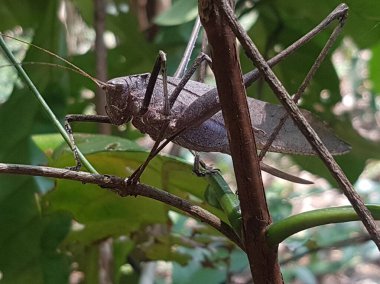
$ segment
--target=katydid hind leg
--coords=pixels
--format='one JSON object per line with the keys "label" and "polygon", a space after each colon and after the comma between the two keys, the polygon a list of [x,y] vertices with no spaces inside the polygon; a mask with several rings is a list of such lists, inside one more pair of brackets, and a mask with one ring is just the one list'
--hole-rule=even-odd
{"label": "katydid hind leg", "polygon": [[[294,53],[301,47],[312,40],[316,36],[320,33],[324,31],[332,22],[337,21],[341,22],[347,15],[347,6],[341,4],[335,9],[323,20],[310,31],[292,44],[273,57],[267,62],[270,67],[274,67],[275,65],[279,63],[290,55]],[[261,75],[257,68],[244,75],[244,83],[246,87],[251,86]]]}
{"label": "katydid hind leg", "polygon": [[208,64],[212,63],[211,59],[207,54],[203,53],[201,53],[195,60],[191,67],[184,75],[181,79],[172,93],[169,98],[170,108],[172,108],[180,93],[195,72],[200,66],[203,62],[207,62]]}
{"label": "katydid hind leg", "polygon": [[187,66],[194,49],[196,42],[197,38],[198,38],[201,26],[201,21],[200,23],[199,15],[195,21],[192,32],[185,51],[182,57],[180,64],[179,64],[177,69],[174,74],[173,77],[178,78],[182,78],[184,75],[186,71]]}
{"label": "katydid hind leg", "polygon": [[262,162],[260,162],[260,166],[261,170],[266,172],[272,175],[282,179],[287,180],[294,183],[305,184],[312,184],[314,183],[308,180],[304,179],[303,179],[297,176],[292,175],[288,173],[282,171],[276,168],[270,166]]}
{"label": "katydid hind leg", "polygon": [[[298,103],[298,101],[309,85],[316,72],[319,68],[321,64],[325,59],[327,55],[336,41],[342,30],[344,25],[344,21],[341,21],[334,29],[326,43],[301,84],[293,98],[294,103]],[[273,142],[283,126],[286,120],[288,119],[289,115],[288,113],[285,113],[278,124],[273,131],[268,140],[261,151],[259,155],[260,161],[264,157],[270,146]]]}
{"label": "katydid hind leg", "polygon": [[[314,183],[310,181],[287,173],[280,170],[276,168],[274,168],[262,162],[260,162],[260,166],[261,170],[279,178],[295,183],[304,184],[312,184]],[[200,156],[198,152],[195,152],[191,151],[195,156],[193,168],[193,172],[199,177],[203,177],[207,175],[214,174],[219,171],[219,169],[213,168],[207,165],[206,164],[205,162],[200,159]]]}

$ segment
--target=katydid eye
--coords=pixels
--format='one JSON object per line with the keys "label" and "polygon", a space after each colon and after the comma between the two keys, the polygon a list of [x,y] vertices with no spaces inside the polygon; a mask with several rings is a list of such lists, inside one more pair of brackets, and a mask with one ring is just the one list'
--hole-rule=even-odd
{"label": "katydid eye", "polygon": [[126,87],[122,84],[118,84],[120,83],[114,85],[114,86],[116,94],[117,93],[118,93],[122,92],[125,88]]}
{"label": "katydid eye", "polygon": [[109,82],[108,81],[107,87],[106,85],[105,90],[108,94],[113,95],[117,95],[122,93],[126,91],[127,86],[124,84]]}

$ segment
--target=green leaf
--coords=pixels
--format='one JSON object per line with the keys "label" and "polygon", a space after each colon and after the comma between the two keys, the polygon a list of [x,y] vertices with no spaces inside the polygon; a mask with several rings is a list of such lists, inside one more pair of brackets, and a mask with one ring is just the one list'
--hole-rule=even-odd
{"label": "green leaf", "polygon": [[113,241],[113,252],[114,274],[114,279],[115,283],[122,283],[124,282],[120,282],[124,274],[121,268],[123,264],[125,264],[127,257],[131,252],[134,247],[135,243],[129,239],[125,238],[120,238]]}
{"label": "green leaf", "polygon": [[57,212],[45,217],[41,216],[38,200],[33,192],[36,188],[35,184],[31,182],[29,177],[9,177],[3,176],[2,179],[7,178],[9,182],[9,187],[1,181],[0,204],[0,223],[2,227],[8,229],[1,232],[0,237],[0,248],[2,252],[0,256],[0,265],[3,283],[24,283],[28,282],[37,283],[67,283],[69,272],[69,264],[67,258],[61,254],[57,252],[57,246],[66,236],[69,231],[71,223],[71,216]]}
{"label": "green leaf", "polygon": [[166,26],[179,25],[190,21],[196,18],[198,14],[198,8],[196,0],[179,0],[173,4],[169,9],[155,18],[154,22],[159,25]]}
{"label": "green leaf", "polygon": [[154,243],[148,246],[143,248],[146,257],[150,260],[155,260],[174,261],[181,265],[186,265],[191,258],[189,254],[181,251],[181,247],[178,245],[182,245],[181,238],[176,238],[170,235],[162,236],[155,238]]}
{"label": "green leaf", "polygon": [[51,156],[54,150],[55,149],[63,143],[64,141],[61,135],[57,133],[55,134],[47,134],[33,135],[32,138],[33,142],[38,146],[40,150],[44,152],[46,156]]}
{"label": "green leaf", "polygon": [[[344,30],[344,35],[352,37],[357,44],[362,48],[368,47],[374,44],[380,40],[380,34],[378,31],[378,24],[380,17],[377,11],[380,9],[380,2],[371,0],[365,0],[359,1],[353,0],[344,1],[350,7]],[[306,6],[304,1],[301,0],[285,1],[275,0],[277,1],[267,1],[265,4],[277,10],[280,16],[289,21],[292,25],[297,26],[301,29],[309,29],[321,21],[342,2],[338,0],[328,1],[309,1]]]}
{"label": "green leaf", "polygon": [[80,11],[80,15],[86,22],[89,26],[92,26],[93,24],[94,13],[93,15],[94,8],[93,1],[89,0],[74,0],[73,2],[76,8]]}
{"label": "green leaf", "polygon": [[380,68],[379,64],[380,60],[380,44],[377,44],[371,48],[372,55],[371,59],[369,63],[370,72],[369,74],[371,81],[373,85],[373,88],[376,93],[377,97],[378,96],[380,95]]}
{"label": "green leaf", "polygon": [[[44,0],[29,1],[25,0],[20,1],[4,0],[0,2],[0,16],[2,20],[0,24],[0,30],[3,31],[10,29],[12,29],[17,26],[30,27],[36,27],[44,15],[44,11],[46,11],[46,6],[48,6]],[[19,8],[22,6],[22,9]]]}
{"label": "green leaf", "polygon": [[41,237],[41,243],[40,245],[43,251],[41,259],[43,269],[44,283],[67,283],[70,271],[70,263],[66,255],[57,252],[57,248],[65,238],[69,232],[71,227],[71,217],[69,214],[62,212],[55,212],[54,214],[46,216],[42,219],[45,227]]}
{"label": "green leaf", "polygon": [[[106,237],[124,235],[132,232],[147,224],[159,223],[163,224],[168,222],[167,214],[170,207],[154,200],[143,197],[129,197],[123,198],[111,192],[93,185],[83,184],[77,182],[62,180],[57,180],[55,189],[44,197],[50,211],[63,210],[69,211],[77,221],[85,226],[84,229],[72,233],[71,238],[86,244]],[[98,135],[77,135],[76,140],[78,146],[100,173],[115,175],[127,178],[147,157],[147,152],[143,151],[134,143],[122,138]],[[202,202],[204,192],[207,185],[204,179],[199,178],[192,174],[191,165],[177,158],[159,156],[152,160],[141,178],[141,182],[166,190],[185,199],[189,199],[194,203],[200,205],[225,220],[225,215],[219,210]],[[51,162],[51,166],[62,167],[73,165],[72,153],[64,146],[57,149],[53,156],[55,160]],[[135,216],[132,218],[126,218],[126,216]]]}
{"label": "green leaf", "polygon": [[[380,20],[380,16],[378,12],[380,8],[380,2],[378,1],[366,0],[362,1],[348,0],[346,2],[350,9],[349,12],[349,16],[347,20],[347,25],[344,30],[345,35],[347,35],[353,38],[356,44],[361,48],[366,48],[379,42],[380,38],[379,28],[378,24]],[[340,3],[337,0],[336,3]]]}
{"label": "green leaf", "polygon": [[[43,197],[44,210],[48,213],[64,211],[70,213],[76,221],[80,224],[79,228],[72,231],[64,243],[64,247],[71,251],[75,250],[75,258],[80,260],[82,269],[92,274],[97,265],[96,261],[91,265],[91,259],[96,259],[97,255],[88,255],[92,245],[106,238],[122,236],[134,236],[135,245],[139,244],[135,235],[145,232],[147,225],[160,224],[165,227],[170,221],[168,214],[170,209],[179,210],[151,199],[139,196],[123,198],[107,190],[97,186],[57,179],[54,190]],[[76,135],[77,145],[89,159],[100,173],[104,173],[126,177],[144,161],[148,154],[136,144],[123,138],[101,135]],[[142,177],[140,181],[168,191],[203,207],[207,209],[226,221],[227,219],[224,213],[206,204],[202,200],[207,184],[205,180],[197,177],[191,173],[191,165],[177,158],[159,156],[152,160]],[[189,256],[176,248],[187,244],[171,234],[154,238],[154,242],[148,246],[137,246],[146,260],[157,260],[161,259],[186,264],[189,260]],[[71,151],[64,145],[56,149],[50,165],[57,167],[63,167],[71,164],[73,160]],[[40,142],[40,147],[46,145],[44,137],[39,136],[34,140]],[[83,247],[91,247],[84,251]]]}

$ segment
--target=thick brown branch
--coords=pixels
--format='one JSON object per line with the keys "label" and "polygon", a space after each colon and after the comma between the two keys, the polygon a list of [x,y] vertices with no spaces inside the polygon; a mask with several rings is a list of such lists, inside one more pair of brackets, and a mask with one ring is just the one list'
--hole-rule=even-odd
{"label": "thick brown branch", "polygon": [[111,191],[121,196],[143,196],[154,199],[174,207],[185,212],[192,217],[208,224],[224,235],[236,244],[243,249],[243,246],[237,236],[233,231],[230,226],[223,222],[219,218],[202,208],[172,194],[144,184],[139,184],[127,187],[126,180],[116,176],[93,174],[86,172],[78,171],[74,171],[66,169],[38,166],[23,165],[17,164],[8,164],[0,163],[0,173],[16,174],[36,176],[40,176],[78,181],[85,183],[89,183],[98,185],[103,188]]}
{"label": "thick brown branch", "polygon": [[206,31],[210,46],[213,63],[212,68],[214,72],[224,120],[228,132],[229,142],[238,188],[238,193],[242,214],[244,243],[248,257],[253,278],[255,283],[283,283],[277,259],[277,249],[268,247],[265,240],[264,231],[271,221],[266,201],[254,136],[251,123],[246,96],[236,45],[235,37],[225,18],[221,15],[218,6],[214,0],[199,0],[199,12],[202,23]]}

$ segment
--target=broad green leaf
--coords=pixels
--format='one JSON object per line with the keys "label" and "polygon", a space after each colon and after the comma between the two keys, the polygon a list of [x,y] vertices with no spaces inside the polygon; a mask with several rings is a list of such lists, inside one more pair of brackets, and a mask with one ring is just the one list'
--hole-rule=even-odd
{"label": "broad green leaf", "polygon": [[75,0],[73,1],[72,1],[75,6],[80,12],[80,16],[85,20],[88,25],[92,26],[93,24],[94,12],[93,14],[94,8],[94,6],[93,1],[89,0]]}
{"label": "broad green leaf", "polygon": [[[48,205],[43,209],[47,212],[68,211],[81,226],[77,229],[72,231],[64,243],[64,247],[68,249],[77,247],[75,255],[81,259],[89,259],[81,264],[82,268],[92,273],[94,268],[90,261],[96,258],[98,254],[90,255],[81,249],[106,238],[122,236],[135,236],[143,232],[147,225],[161,224],[165,227],[169,222],[168,213],[170,209],[178,210],[151,199],[139,196],[123,198],[111,192],[97,186],[62,180],[57,180],[54,190],[44,196],[43,203]],[[126,177],[143,162],[147,155],[137,144],[121,138],[101,135],[76,135],[77,145],[99,172]],[[140,181],[168,191],[203,207],[216,214],[226,221],[226,218],[222,212],[202,202],[204,192],[207,185],[205,181],[192,174],[190,165],[177,158],[159,156],[152,160]],[[184,245],[181,238],[176,238],[170,235],[160,237],[155,237],[155,242],[141,251],[146,259],[154,260],[163,259],[174,261],[184,264],[188,262],[189,256],[176,248]],[[63,167],[73,163],[72,153],[63,145],[55,151],[51,165],[57,167]],[[49,146],[41,136],[34,139],[40,142],[40,147]],[[143,247],[138,247],[140,251]]]}
{"label": "broad green leaf", "polygon": [[122,265],[125,264],[125,259],[126,261],[127,257],[131,252],[134,247],[135,243],[132,240],[124,238],[120,238],[113,241],[113,252],[114,274],[114,281],[118,283],[122,283],[124,282],[120,282],[124,274],[122,270]]}
{"label": "broad green leaf", "polygon": [[181,238],[176,238],[170,235],[162,236],[161,237],[155,238],[155,242],[149,246],[143,248],[147,259],[155,260],[174,261],[179,264],[183,265],[187,264],[191,257],[190,255],[182,251],[180,244],[183,248],[184,243]]}
{"label": "broad green leaf", "polygon": [[159,25],[166,26],[179,25],[190,21],[196,18],[198,13],[197,0],[179,0],[172,5],[169,9],[155,18],[154,22]]}
{"label": "broad green leaf", "polygon": [[[18,177],[2,176],[0,197],[1,210],[0,215],[0,223],[2,227],[7,229],[2,231],[0,235],[0,247],[2,252],[0,258],[0,269],[2,273],[2,283],[24,283],[28,282],[37,283],[66,283],[68,278],[69,270],[69,264],[67,258],[61,254],[57,252],[57,246],[66,236],[69,230],[71,222],[70,216],[57,212],[45,217],[41,215],[38,200],[35,195],[36,187],[34,182],[28,177]],[[7,177],[8,185],[2,181],[2,180]]]}
{"label": "broad green leaf", "polygon": [[[78,222],[84,225],[84,229],[72,233],[70,239],[86,244],[106,237],[124,235],[137,230],[143,225],[159,223],[164,224],[168,222],[167,215],[169,209],[173,209],[162,203],[143,197],[127,197],[123,198],[97,186],[70,181],[58,180],[54,190],[45,196],[49,211],[63,210],[69,211]],[[147,158],[147,152],[143,151],[136,144],[122,138],[98,135],[76,135],[77,145],[99,172],[123,177],[127,177]],[[153,159],[141,178],[141,182],[170,192],[185,199],[189,199],[194,203],[202,206],[226,220],[226,218],[222,212],[202,202],[204,192],[207,185],[204,179],[199,178],[192,174],[190,165],[177,158],[159,156]],[[65,146],[57,149],[53,156],[55,160],[50,165],[57,167],[63,167],[74,164],[72,154]],[[126,216],[135,216],[130,219]]]}
{"label": "broad green leaf", "polygon": [[17,26],[22,26],[26,28],[33,28],[37,26],[44,14],[47,5],[46,1],[41,0],[33,1],[24,0],[18,1],[6,0],[0,1],[0,16],[2,20],[0,24],[0,30],[3,31],[14,28]]}
{"label": "broad green leaf", "polygon": [[38,146],[40,150],[44,152],[47,157],[48,155],[48,157],[52,155],[54,150],[55,149],[63,143],[64,141],[61,135],[57,133],[55,134],[47,134],[33,135],[32,138],[33,142]]}
{"label": "broad green leaf", "polygon": [[[353,0],[344,1],[350,7],[344,30],[344,35],[352,37],[357,44],[362,48],[365,48],[374,44],[380,40],[380,34],[378,31],[379,28],[377,24],[380,19],[379,15],[377,12],[380,7],[380,3],[378,1],[368,0],[359,1]],[[321,21],[342,2],[338,0],[328,1],[310,1],[306,2],[301,0],[285,1],[275,0],[277,1],[267,1],[266,3],[277,10],[279,17],[288,20],[294,25],[298,25],[300,29],[304,29],[309,26],[315,25]]]}
{"label": "broad green leaf", "polygon": [[377,44],[371,48],[372,55],[371,59],[369,63],[370,71],[369,69],[369,74],[373,88],[376,93],[375,93],[378,97],[380,94],[380,68],[379,64],[380,60],[380,44]]}

